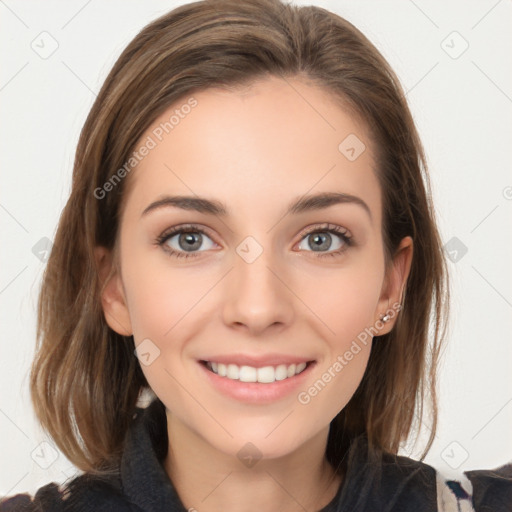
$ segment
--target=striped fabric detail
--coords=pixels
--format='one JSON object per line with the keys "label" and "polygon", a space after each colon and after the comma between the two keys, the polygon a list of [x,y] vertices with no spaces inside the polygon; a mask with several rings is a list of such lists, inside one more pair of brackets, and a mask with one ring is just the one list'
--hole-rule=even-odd
{"label": "striped fabric detail", "polygon": [[462,472],[456,476],[452,475],[448,476],[436,469],[437,500],[438,512],[475,512],[472,502],[472,495],[473,489],[470,481]]}

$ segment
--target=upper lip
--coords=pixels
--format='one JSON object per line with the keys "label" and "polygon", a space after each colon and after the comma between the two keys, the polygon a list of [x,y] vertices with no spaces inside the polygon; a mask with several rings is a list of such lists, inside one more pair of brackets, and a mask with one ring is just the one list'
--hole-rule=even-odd
{"label": "upper lip", "polygon": [[215,355],[201,360],[225,364],[234,364],[238,366],[249,366],[257,368],[268,366],[277,366],[283,364],[287,365],[305,363],[312,361],[315,359],[304,357],[298,357],[293,355],[277,354],[273,354],[260,356],[245,354],[231,354],[227,355]]}

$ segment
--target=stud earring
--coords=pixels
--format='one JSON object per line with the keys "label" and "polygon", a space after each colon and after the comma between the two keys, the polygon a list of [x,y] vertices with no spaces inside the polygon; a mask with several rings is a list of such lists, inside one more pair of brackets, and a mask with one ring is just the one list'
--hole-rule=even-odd
{"label": "stud earring", "polygon": [[[384,322],[384,323],[388,322],[391,318],[392,317],[388,314],[384,315],[381,315],[380,320]],[[400,304],[399,304],[396,309],[397,313],[402,309],[402,305]]]}

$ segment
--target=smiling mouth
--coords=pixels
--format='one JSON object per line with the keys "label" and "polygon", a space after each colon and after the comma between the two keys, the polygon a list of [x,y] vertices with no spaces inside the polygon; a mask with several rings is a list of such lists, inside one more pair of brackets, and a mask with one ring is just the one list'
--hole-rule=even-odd
{"label": "smiling mouth", "polygon": [[287,365],[283,364],[274,366],[255,367],[244,365],[240,366],[235,364],[225,364],[207,361],[200,361],[208,370],[221,377],[232,380],[250,383],[272,383],[276,381],[280,381],[289,379],[301,373],[316,361],[311,361]]}

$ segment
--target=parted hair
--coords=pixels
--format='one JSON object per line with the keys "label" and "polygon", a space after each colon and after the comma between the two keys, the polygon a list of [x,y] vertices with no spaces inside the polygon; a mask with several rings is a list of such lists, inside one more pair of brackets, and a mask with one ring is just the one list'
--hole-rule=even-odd
{"label": "parted hair", "polygon": [[344,109],[361,119],[370,133],[382,198],[382,234],[386,265],[390,264],[403,237],[413,237],[414,255],[402,299],[403,306],[390,333],[375,337],[365,373],[355,394],[331,422],[325,457],[339,468],[354,438],[367,435],[369,451],[395,454],[414,431],[419,436],[421,421],[428,420],[429,433],[421,459],[427,454],[434,439],[438,417],[437,375],[441,351],[447,329],[449,306],[449,277],[435,214],[425,155],[403,89],[393,70],[368,38],[347,20],[318,6],[296,6],[279,0],[205,0],[182,5],[146,25],[120,54],[101,88],[80,133],[74,163],[71,192],[59,220],[52,249],[43,276],[38,303],[36,351],[30,374],[30,393],[37,419],[65,456],[79,469],[99,475],[110,474],[118,464],[127,430],[142,393],[150,389],[136,356],[133,336],[121,336],[107,325],[101,305],[102,281],[93,248],[100,246],[116,251],[126,180],[120,180],[104,198],[96,192],[124,165],[149,125],[172,105],[210,87],[237,90],[265,77],[302,78],[328,92]]}

